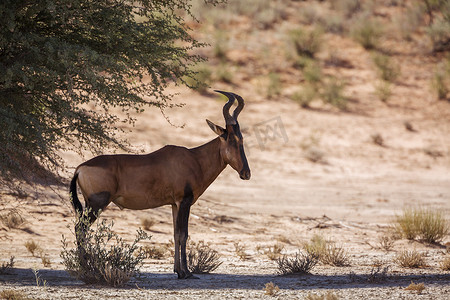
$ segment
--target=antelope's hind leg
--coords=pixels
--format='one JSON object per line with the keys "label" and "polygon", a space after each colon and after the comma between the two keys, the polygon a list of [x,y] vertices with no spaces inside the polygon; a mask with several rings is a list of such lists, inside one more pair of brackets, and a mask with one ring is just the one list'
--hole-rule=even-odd
{"label": "antelope's hind leg", "polygon": [[87,214],[87,220],[78,220],[75,229],[78,245],[83,240],[85,233],[88,227],[94,223],[99,216],[100,212],[108,206],[111,201],[111,194],[108,192],[102,192],[89,195],[87,199],[85,199],[86,207],[83,214]]}

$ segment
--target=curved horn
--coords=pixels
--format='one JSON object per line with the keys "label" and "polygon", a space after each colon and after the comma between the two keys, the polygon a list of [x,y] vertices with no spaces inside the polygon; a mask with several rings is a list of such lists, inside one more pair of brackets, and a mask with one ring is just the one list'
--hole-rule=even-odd
{"label": "curved horn", "polygon": [[238,95],[233,93],[233,94],[236,98],[238,102],[238,107],[234,110],[233,114],[233,118],[237,121],[238,116],[244,107],[244,101],[242,97]]}
{"label": "curved horn", "polygon": [[235,100],[235,95],[232,93],[216,90],[214,91],[224,95],[229,99],[227,103],[224,105],[223,110],[223,115],[225,119],[227,125],[237,124],[235,118],[231,116],[229,111]]}

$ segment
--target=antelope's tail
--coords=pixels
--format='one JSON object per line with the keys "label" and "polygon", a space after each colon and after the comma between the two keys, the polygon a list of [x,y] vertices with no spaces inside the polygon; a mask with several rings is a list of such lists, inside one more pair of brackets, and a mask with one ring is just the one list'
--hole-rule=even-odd
{"label": "antelope's tail", "polygon": [[70,195],[71,201],[76,213],[81,216],[83,209],[82,205],[78,198],[77,193],[77,184],[78,172],[76,172],[70,184]]}

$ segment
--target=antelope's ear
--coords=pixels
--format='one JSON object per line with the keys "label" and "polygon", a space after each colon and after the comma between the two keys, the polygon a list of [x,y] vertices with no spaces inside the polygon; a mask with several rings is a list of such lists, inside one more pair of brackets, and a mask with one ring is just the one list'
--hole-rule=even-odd
{"label": "antelope's ear", "polygon": [[207,119],[206,120],[206,121],[209,126],[216,134],[220,136],[225,133],[225,129],[217,125],[216,125]]}

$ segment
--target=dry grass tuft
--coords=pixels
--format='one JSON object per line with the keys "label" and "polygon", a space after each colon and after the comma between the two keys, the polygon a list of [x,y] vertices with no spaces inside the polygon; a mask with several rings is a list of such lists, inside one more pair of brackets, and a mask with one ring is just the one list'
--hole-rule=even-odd
{"label": "dry grass tuft", "polygon": [[0,267],[0,274],[8,274],[10,270],[14,267],[14,256],[11,256],[9,262],[3,263],[2,264]]}
{"label": "dry grass tuft", "polygon": [[236,255],[242,260],[246,260],[250,258],[250,255],[245,252],[246,248],[245,245],[240,245],[239,241],[238,243],[237,241],[235,244],[234,242],[235,251]]}
{"label": "dry grass tuft", "polygon": [[209,273],[215,270],[222,264],[219,253],[215,250],[210,248],[209,244],[205,244],[204,241],[201,241],[196,244],[192,242],[191,244],[192,246],[189,251],[187,257],[189,270],[193,273],[200,274]]}
{"label": "dry grass tuft", "polygon": [[388,234],[384,234],[384,235],[379,236],[378,241],[379,246],[380,244],[380,248],[386,251],[391,251],[393,247],[395,240],[392,235]]}
{"label": "dry grass tuft", "polygon": [[443,213],[437,210],[414,208],[416,209],[406,209],[403,211],[403,215],[396,217],[395,226],[396,230],[403,236],[408,239],[412,240],[417,238],[418,239],[428,243],[439,243],[449,232],[449,225]]}
{"label": "dry grass tuft", "polygon": [[407,287],[404,289],[407,290],[417,292],[417,294],[421,294],[425,288],[425,287],[424,283],[420,283],[416,284],[414,282],[410,282],[412,283]]}
{"label": "dry grass tuft", "polygon": [[150,231],[152,227],[156,224],[156,221],[150,218],[142,218],[141,220],[141,224],[144,230],[149,231]]}
{"label": "dry grass tuft", "polygon": [[29,252],[34,256],[36,255],[34,254],[42,251],[42,250],[40,246],[35,242],[32,240],[28,241],[24,244],[24,245]]}
{"label": "dry grass tuft", "polygon": [[271,260],[277,260],[282,254],[280,253],[284,250],[284,246],[282,244],[278,243],[275,244],[264,251],[264,254]]}
{"label": "dry grass tuft", "polygon": [[155,259],[163,259],[165,256],[167,252],[167,251],[166,247],[158,246],[153,246],[145,245],[147,246],[143,246],[141,252],[142,250],[146,258]]}
{"label": "dry grass tuft", "polygon": [[385,146],[383,136],[382,138],[381,134],[377,133],[376,134],[372,134],[371,137],[372,141],[374,144],[382,147]]}
{"label": "dry grass tuft", "polygon": [[297,252],[294,257],[291,258],[285,255],[277,260],[278,267],[279,273],[283,275],[298,274],[308,274],[315,267],[318,262],[318,258],[315,255],[308,253]]}
{"label": "dry grass tuft", "polygon": [[440,264],[441,269],[445,271],[450,271],[450,257],[445,257],[447,258],[444,258],[442,262]]}
{"label": "dry grass tuft", "polygon": [[322,236],[314,235],[310,242],[305,244],[303,246],[307,253],[318,258],[323,264],[331,265],[336,266],[349,266],[349,260],[347,252],[341,247],[336,245],[334,242],[325,240]]}
{"label": "dry grass tuft", "polygon": [[338,300],[339,298],[337,295],[330,291],[324,294],[318,294],[310,293],[304,298],[307,300]]}
{"label": "dry grass tuft", "polygon": [[0,299],[11,300],[27,300],[32,298],[27,297],[24,293],[18,290],[2,290],[0,293]]}
{"label": "dry grass tuft", "polygon": [[0,216],[0,220],[3,224],[5,226],[9,229],[17,229],[21,227],[25,222],[25,220],[20,213],[20,211],[16,209],[12,209],[7,212],[1,215]]}
{"label": "dry grass tuft", "polygon": [[263,291],[265,292],[265,295],[274,296],[280,291],[279,287],[274,284],[273,282],[268,282],[270,283],[266,283],[264,289],[263,287]]}
{"label": "dry grass tuft", "polygon": [[409,268],[422,268],[427,266],[423,255],[415,250],[410,251],[406,250],[404,250],[397,255],[394,260],[399,266]]}

